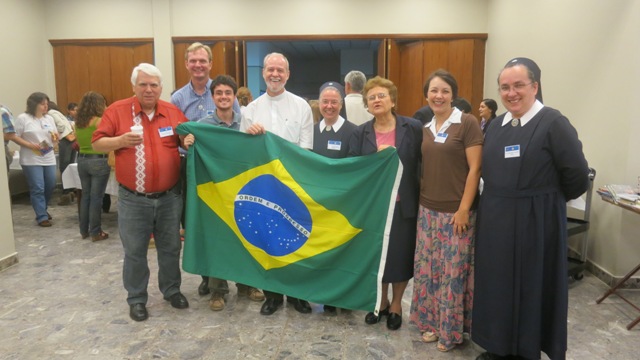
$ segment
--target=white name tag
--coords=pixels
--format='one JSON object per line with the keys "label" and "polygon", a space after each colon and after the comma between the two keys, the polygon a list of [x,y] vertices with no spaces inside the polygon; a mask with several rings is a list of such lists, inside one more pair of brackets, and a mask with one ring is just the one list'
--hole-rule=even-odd
{"label": "white name tag", "polygon": [[206,112],[207,116],[210,116],[214,114],[214,110],[207,110]]}
{"label": "white name tag", "polygon": [[448,135],[447,133],[438,133],[435,139],[435,142],[440,143],[445,143],[446,139],[447,139]]}
{"label": "white name tag", "polygon": [[511,146],[506,146],[505,149],[505,158],[513,158],[520,157],[520,145],[513,145]]}
{"label": "white name tag", "polygon": [[162,137],[173,136],[174,134],[172,127],[168,126],[170,127],[159,128],[159,133],[160,137]]}
{"label": "white name tag", "polygon": [[341,150],[341,141],[329,140],[328,142],[327,149],[330,150],[337,150],[337,151]]}

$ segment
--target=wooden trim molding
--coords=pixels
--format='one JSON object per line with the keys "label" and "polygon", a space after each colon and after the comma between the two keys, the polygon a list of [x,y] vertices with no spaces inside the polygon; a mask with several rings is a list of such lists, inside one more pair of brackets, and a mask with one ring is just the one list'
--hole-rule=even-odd
{"label": "wooden trim molding", "polygon": [[187,37],[183,36],[177,37],[172,37],[172,43],[179,43],[206,42],[227,40],[244,41],[307,41],[322,40],[326,41],[337,40],[366,40],[383,39],[387,38],[401,41],[404,40],[416,40],[420,39],[427,40],[445,40],[468,39],[478,39],[485,40],[489,37],[487,33],[461,33],[459,34],[363,34],[341,35],[273,35],[239,36],[199,36]]}
{"label": "wooden trim molding", "polygon": [[144,44],[153,43],[154,39],[152,38],[128,38],[124,39],[49,39],[50,44],[54,46],[67,45],[113,45],[124,44],[129,45]]}

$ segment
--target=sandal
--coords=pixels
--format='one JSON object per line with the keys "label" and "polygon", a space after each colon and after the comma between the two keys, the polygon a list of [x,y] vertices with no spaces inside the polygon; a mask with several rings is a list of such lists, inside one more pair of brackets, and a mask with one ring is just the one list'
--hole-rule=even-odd
{"label": "sandal", "polygon": [[427,331],[428,332],[424,332],[422,335],[421,341],[425,343],[429,343],[434,342],[438,340],[438,336],[433,332]]}
{"label": "sandal", "polygon": [[103,231],[99,231],[101,232],[96,235],[92,235],[91,237],[93,242],[94,242],[107,239],[109,236],[109,234]]}
{"label": "sandal", "polygon": [[444,344],[440,343],[438,343],[436,347],[437,350],[441,352],[448,352],[454,348],[455,348],[455,344],[453,347],[449,348],[447,348]]}

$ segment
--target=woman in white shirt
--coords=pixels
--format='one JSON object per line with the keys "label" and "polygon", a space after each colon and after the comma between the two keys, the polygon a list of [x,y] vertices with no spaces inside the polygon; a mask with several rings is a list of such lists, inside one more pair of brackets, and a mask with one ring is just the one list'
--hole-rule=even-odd
{"label": "woman in white shirt", "polygon": [[36,215],[36,220],[39,226],[48,227],[52,225],[50,215],[47,210],[49,201],[53,193],[56,183],[56,160],[54,152],[54,147],[59,137],[55,123],[51,116],[47,115],[49,98],[45,93],[37,92],[30,95],[27,100],[27,108],[25,113],[19,115],[15,121],[16,141],[20,146],[20,163],[29,186],[31,203]]}

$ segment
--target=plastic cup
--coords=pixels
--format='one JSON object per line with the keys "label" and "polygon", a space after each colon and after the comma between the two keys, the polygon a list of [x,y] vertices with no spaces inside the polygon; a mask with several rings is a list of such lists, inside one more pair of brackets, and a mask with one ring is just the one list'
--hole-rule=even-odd
{"label": "plastic cup", "polygon": [[132,133],[138,134],[142,135],[143,133],[143,127],[140,125],[134,125],[133,127],[132,125],[130,129]]}

